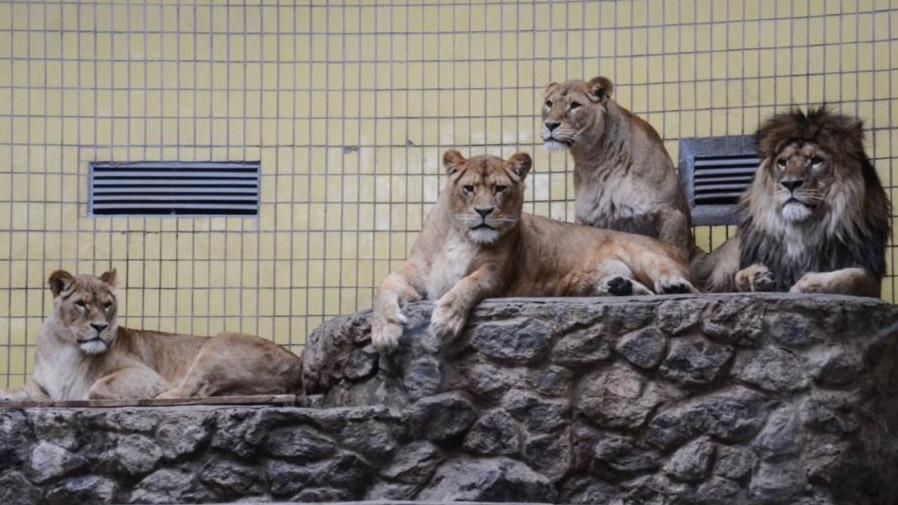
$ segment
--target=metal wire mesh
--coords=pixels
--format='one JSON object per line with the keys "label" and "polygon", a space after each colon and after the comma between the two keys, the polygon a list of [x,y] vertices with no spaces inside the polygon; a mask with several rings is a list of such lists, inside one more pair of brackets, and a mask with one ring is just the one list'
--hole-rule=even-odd
{"label": "metal wire mesh", "polygon": [[[572,162],[566,154],[546,154],[537,138],[542,87],[551,80],[607,75],[616,82],[616,100],[656,126],[674,160],[681,137],[752,133],[762,118],[788,106],[826,103],[867,120],[870,152],[890,194],[894,191],[895,87],[898,82],[898,5],[888,1],[729,0],[511,1],[246,2],[64,1],[0,1],[0,289],[0,385],[22,383],[30,373],[33,345],[51,304],[44,280],[53,268],[89,273],[117,267],[122,284],[124,325],[209,335],[226,329],[259,334],[298,350],[308,334],[325,318],[370,306],[377,283],[403,259],[439,189],[441,151],[452,146],[468,154],[530,151],[536,166],[529,184],[529,210],[561,219],[573,218]],[[262,160],[262,206],[259,220],[232,218],[87,218],[87,162],[98,160]],[[708,250],[726,239],[727,229],[697,228],[698,243]],[[883,297],[894,300],[893,251]]]}

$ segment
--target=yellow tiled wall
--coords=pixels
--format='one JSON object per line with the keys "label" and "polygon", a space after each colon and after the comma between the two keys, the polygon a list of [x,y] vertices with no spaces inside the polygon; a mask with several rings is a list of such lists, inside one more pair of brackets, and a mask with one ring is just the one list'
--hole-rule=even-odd
{"label": "yellow tiled wall", "polygon": [[[307,335],[326,317],[368,307],[379,280],[403,258],[439,188],[441,151],[450,146],[471,153],[509,154],[521,148],[535,155],[535,172],[529,184],[530,210],[562,219],[572,218],[571,160],[564,154],[548,154],[539,146],[537,120],[541,90],[549,80],[606,75],[615,80],[617,100],[655,125],[675,160],[680,137],[752,133],[761,119],[788,106],[827,103],[865,119],[870,130],[870,151],[885,183],[893,187],[898,117],[898,1],[753,0],[456,2],[419,0],[388,2],[242,2],[238,5],[209,1],[65,1],[0,1],[0,385],[21,383],[28,376],[37,331],[51,304],[44,282],[53,268],[92,273],[116,266],[122,283],[124,323],[130,326],[208,334],[227,329],[260,334],[299,351]],[[262,160],[261,218],[92,219],[87,216],[87,171],[91,160]],[[699,243],[707,249],[725,239],[726,229],[699,229]],[[890,277],[884,296],[891,301],[895,285]]]}

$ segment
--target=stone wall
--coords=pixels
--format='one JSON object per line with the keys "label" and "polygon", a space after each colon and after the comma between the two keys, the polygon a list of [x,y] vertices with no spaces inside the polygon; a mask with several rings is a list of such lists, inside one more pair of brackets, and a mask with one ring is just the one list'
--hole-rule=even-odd
{"label": "stone wall", "polygon": [[505,457],[523,471],[537,474],[547,499],[573,503],[794,504],[898,504],[898,309],[881,301],[839,296],[800,296],[781,294],[534,300],[490,300],[479,305],[465,333],[454,342],[436,342],[426,330],[431,306],[416,303],[405,310],[410,322],[398,353],[388,359],[379,358],[369,344],[367,313],[338,318],[325,324],[309,339],[304,364],[308,391],[325,395],[324,405],[388,404],[415,413],[440,403],[440,421],[422,425],[413,414],[410,427],[428,433],[447,458],[420,492],[401,495],[420,499],[447,496],[481,499],[466,479],[482,462]]}
{"label": "stone wall", "polygon": [[398,353],[382,358],[370,346],[367,312],[330,320],[311,336],[303,360],[309,407],[184,407],[96,409],[0,409],[0,501],[3,505],[93,503],[199,503],[235,501],[446,500],[639,504],[898,504],[898,309],[878,301],[835,296],[725,295],[609,299],[491,300],[479,305],[465,333],[453,342],[437,342],[426,331],[431,305],[423,303],[406,307],[410,324]]}

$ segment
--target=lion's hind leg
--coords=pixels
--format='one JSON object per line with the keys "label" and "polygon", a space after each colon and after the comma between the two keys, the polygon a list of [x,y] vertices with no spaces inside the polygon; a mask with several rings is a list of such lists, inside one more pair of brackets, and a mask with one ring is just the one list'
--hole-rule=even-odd
{"label": "lion's hind leg", "polygon": [[656,294],[671,294],[694,293],[698,292],[689,279],[688,268],[684,261],[678,261],[675,257],[650,249],[644,249],[633,255],[634,267],[640,278],[645,277],[652,286]]}
{"label": "lion's hind leg", "polygon": [[596,269],[596,281],[592,294],[598,296],[612,295],[613,296],[623,296],[652,294],[651,290],[636,279],[628,265],[619,259],[611,258],[606,258],[600,262]]}
{"label": "lion's hind leg", "polygon": [[184,377],[177,386],[161,394],[157,398],[181,398],[232,395],[292,394],[300,393],[302,366],[299,357],[274,343],[255,336],[233,333],[224,333],[209,339],[200,350]]}
{"label": "lion's hind leg", "polygon": [[145,366],[128,366],[101,377],[91,386],[88,392],[88,399],[95,400],[123,400],[150,399],[155,397],[161,392],[172,387],[169,383],[155,371]]}

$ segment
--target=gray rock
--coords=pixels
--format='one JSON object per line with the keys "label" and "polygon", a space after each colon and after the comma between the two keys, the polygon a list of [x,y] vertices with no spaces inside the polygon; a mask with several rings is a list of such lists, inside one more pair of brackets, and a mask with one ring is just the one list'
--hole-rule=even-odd
{"label": "gray rock", "polygon": [[678,397],[679,393],[657,382],[651,382],[638,372],[623,364],[615,364],[609,369],[595,371],[584,377],[579,384],[576,391],[575,407],[597,426],[619,429],[636,429],[643,425],[649,414],[661,403]]}
{"label": "gray rock", "polygon": [[463,386],[476,396],[491,401],[497,400],[510,389],[522,383],[522,375],[515,369],[510,369],[489,363],[473,363],[466,366],[463,370]]}
{"label": "gray rock", "polygon": [[731,480],[741,481],[750,475],[757,462],[757,457],[750,448],[738,446],[718,446],[717,451],[717,458],[713,473]]}
{"label": "gray rock", "polygon": [[314,429],[307,426],[283,427],[270,432],[265,441],[266,452],[275,456],[287,458],[296,458],[302,461],[317,461],[331,456],[335,451],[335,442]]}
{"label": "gray rock", "polygon": [[412,501],[419,487],[413,484],[407,484],[377,481],[368,490],[364,498],[367,501]]}
{"label": "gray rock", "polygon": [[765,304],[755,296],[737,296],[735,297],[723,297],[706,305],[702,320],[702,332],[709,338],[725,344],[747,346],[755,346],[764,333],[765,321]]}
{"label": "gray rock", "polygon": [[475,454],[494,455],[511,455],[518,452],[519,441],[518,430],[512,417],[503,408],[484,413],[473,425],[465,438],[463,445],[464,449]]}
{"label": "gray rock", "polygon": [[792,456],[797,455],[803,445],[802,429],[798,414],[792,407],[784,407],[771,414],[765,426],[755,439],[752,445],[763,460],[774,461],[786,459]]}
{"label": "gray rock", "polygon": [[773,463],[761,463],[756,474],[752,478],[749,489],[752,499],[767,504],[779,504],[792,503],[797,496],[802,493],[807,483],[807,479],[799,461],[791,461],[779,464]]}
{"label": "gray rock", "polygon": [[48,442],[71,451],[76,449],[82,436],[82,423],[75,422],[75,412],[67,409],[30,409],[27,414],[29,425],[33,427],[34,435],[36,439]]}
{"label": "gray rock", "polygon": [[225,459],[210,460],[200,469],[199,474],[200,479],[209,489],[214,491],[220,498],[227,499],[261,493],[265,490],[257,469],[253,467],[238,462]]}
{"label": "gray rock", "polygon": [[803,401],[800,408],[802,422],[813,430],[825,433],[838,434],[851,434],[858,430],[860,426],[852,404],[856,400],[848,396],[838,396],[833,394],[815,395],[808,398]]}
{"label": "gray rock", "polygon": [[[338,317],[325,322],[309,335],[303,350],[303,387],[306,394],[326,393],[347,377],[343,373],[347,370],[346,359],[335,359],[335,357],[351,356],[356,349],[364,347],[370,340],[370,310],[351,315]],[[350,366],[350,373],[356,369]]]}
{"label": "gray rock", "polygon": [[396,449],[398,445],[391,426],[381,420],[373,419],[350,420],[338,433],[336,437],[344,448],[354,451],[370,462],[378,464],[384,464],[388,462]]}
{"label": "gray rock", "polygon": [[731,347],[713,343],[700,337],[675,339],[672,343],[670,352],[659,369],[661,376],[684,385],[691,386],[708,384],[716,380],[721,374],[723,368],[733,354]]}
{"label": "gray rock", "polygon": [[571,367],[585,366],[601,361],[608,360],[611,356],[612,337],[601,324],[589,327],[578,329],[564,335],[556,344],[552,350],[551,357],[552,362]]}
{"label": "gray rock", "polygon": [[371,344],[362,347],[353,349],[350,353],[343,370],[343,376],[354,381],[363,379],[370,376],[378,370],[377,364],[379,355]]}
{"label": "gray rock", "polygon": [[540,320],[529,319],[484,323],[477,326],[472,330],[471,344],[477,351],[490,358],[501,362],[530,363],[542,357],[547,350],[551,341],[552,335],[550,327]]}
{"label": "gray rock", "polygon": [[521,457],[531,468],[553,480],[559,479],[568,473],[572,463],[572,453],[569,438],[566,433],[560,434],[546,434],[530,436],[524,441]]}
{"label": "gray rock", "polygon": [[569,369],[559,366],[551,365],[546,368],[538,371],[534,374],[528,377],[528,385],[541,395],[559,397],[567,397],[572,385],[574,374]]}
{"label": "gray rock", "polygon": [[863,368],[861,355],[846,348],[839,348],[831,347],[814,354],[812,358],[812,375],[818,384],[825,386],[843,386],[854,381]]}
{"label": "gray rock", "polygon": [[213,500],[213,495],[203,487],[195,473],[191,470],[186,468],[163,468],[147,476],[137,484],[129,499],[129,503],[140,504],[202,503]]}
{"label": "gray rock", "polygon": [[421,484],[429,478],[433,471],[445,458],[439,449],[432,443],[425,441],[411,443],[404,447],[389,466],[379,472],[383,477],[403,483],[417,485]]}
{"label": "gray rock", "polygon": [[770,315],[768,328],[772,338],[777,343],[793,349],[801,349],[809,347],[819,341],[816,330],[810,318],[785,311],[780,313],[775,313]]}
{"label": "gray rock", "polygon": [[743,353],[740,357],[736,366],[735,374],[741,381],[771,392],[793,392],[806,389],[810,383],[803,371],[803,364],[793,353],[774,347],[768,347],[754,354]]}
{"label": "gray rock", "polygon": [[656,310],[656,316],[659,328],[662,332],[672,336],[681,334],[698,326],[701,321],[702,309],[701,304],[688,300],[671,300],[659,304]]}
{"label": "gray rock", "polygon": [[564,482],[561,489],[563,503],[590,505],[611,503],[614,498],[620,495],[621,491],[618,487],[610,483],[588,476],[576,476]]}
{"label": "gray rock", "polygon": [[649,422],[646,440],[657,447],[670,448],[703,433],[709,434],[727,442],[742,442],[754,436],[764,424],[768,409],[768,402],[758,393],[740,386],[734,387],[691,399],[678,406],[662,411]]}
{"label": "gray rock", "polygon": [[185,414],[168,418],[159,425],[155,438],[161,449],[165,458],[170,459],[175,459],[195,452],[201,444],[209,440],[211,435],[206,423],[205,417],[196,416]]}
{"label": "gray rock", "polygon": [[66,479],[55,487],[49,490],[45,500],[46,505],[98,504],[112,503],[117,487],[115,481],[105,477],[94,475],[88,475]]}
{"label": "gray rock", "polygon": [[122,472],[129,475],[138,476],[146,474],[154,470],[162,457],[162,450],[156,442],[146,436],[133,434],[127,434],[117,436],[114,446],[100,455],[100,461],[106,466],[117,472]]}
{"label": "gray rock", "polygon": [[639,444],[629,438],[609,435],[598,442],[593,450],[593,471],[599,475],[613,478],[617,476],[630,477],[658,469],[660,465],[661,457],[659,453],[652,448]]}
{"label": "gray rock", "polygon": [[554,432],[567,424],[570,416],[568,401],[546,400],[520,389],[515,389],[508,392],[503,398],[501,403],[510,413],[530,430],[542,432]]}
{"label": "gray rock", "polygon": [[372,469],[358,457],[350,453],[341,453],[335,457],[317,462],[296,464],[279,460],[267,460],[265,466],[269,479],[269,488],[271,493],[276,496],[295,496],[303,490],[313,488],[330,488],[341,489],[353,496],[361,496],[361,491],[367,483],[374,477]]}
{"label": "gray rock", "polygon": [[353,493],[346,490],[324,487],[317,487],[313,488],[304,489],[292,497],[289,501],[297,503],[322,503],[344,502],[352,500],[355,497]]}
{"label": "gray rock", "polygon": [[708,480],[700,484],[697,488],[695,495],[696,499],[693,503],[704,505],[724,505],[732,503],[746,503],[746,501],[738,498],[742,497],[743,492],[739,484],[729,479],[717,476],[713,476]]}
{"label": "gray rock", "polygon": [[262,419],[257,411],[251,410],[230,409],[220,413],[216,417],[216,427],[210,444],[216,448],[232,452],[242,457],[249,457],[254,455],[267,433],[266,427],[262,425]]}
{"label": "gray rock", "polygon": [[644,369],[652,369],[658,366],[664,358],[667,350],[667,339],[663,333],[655,328],[649,327],[644,329],[635,331],[623,336],[616,345],[616,351],[620,354],[628,361],[634,365]]}
{"label": "gray rock", "polygon": [[69,473],[86,465],[86,461],[79,456],[77,456],[62,448],[51,443],[40,441],[33,448],[30,455],[28,470],[32,480],[36,483],[43,483],[47,481],[61,477]]}
{"label": "gray rock", "polygon": [[535,472],[523,463],[507,458],[502,457],[490,459],[476,459],[460,458],[447,461],[438,468],[430,482],[415,498],[420,501],[488,501],[555,502],[557,497],[556,491],[546,477]]}
{"label": "gray rock", "polygon": [[411,429],[415,435],[429,440],[444,441],[464,434],[473,423],[477,416],[471,403],[467,400],[451,393],[419,399],[411,408],[409,418]]}
{"label": "gray rock", "polygon": [[[0,410],[0,471],[8,465],[13,466],[22,463],[28,455],[28,446],[22,442],[33,438],[27,423],[26,417],[22,412],[14,410]],[[71,445],[67,445],[66,448],[71,448]]]}
{"label": "gray rock", "polygon": [[7,470],[0,473],[0,503],[7,505],[32,505],[40,502],[43,495],[41,489],[35,486],[18,471],[14,470]]}
{"label": "gray rock", "polygon": [[673,479],[686,482],[700,482],[708,476],[715,449],[714,444],[706,436],[693,441],[676,451],[664,467],[663,470]]}

